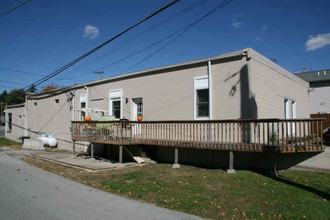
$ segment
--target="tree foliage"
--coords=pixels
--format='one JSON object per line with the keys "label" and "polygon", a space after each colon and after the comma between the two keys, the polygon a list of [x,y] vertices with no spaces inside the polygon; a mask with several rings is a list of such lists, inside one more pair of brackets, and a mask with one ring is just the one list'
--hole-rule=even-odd
{"label": "tree foliage", "polygon": [[54,90],[58,88],[59,88],[59,86],[53,83],[51,84],[50,84],[42,88],[41,92],[44,92]]}
{"label": "tree foliage", "polygon": [[25,97],[26,93],[25,93],[24,89],[15,89],[11,91],[10,91],[6,97],[5,99],[5,103],[8,105],[24,103],[25,101]]}
{"label": "tree foliage", "polygon": [[36,93],[37,91],[37,90],[34,84],[28,89],[27,88],[27,93]]}
{"label": "tree foliage", "polygon": [[1,94],[0,97],[0,102],[1,102],[5,103],[7,95],[8,95],[8,93],[5,89]]}

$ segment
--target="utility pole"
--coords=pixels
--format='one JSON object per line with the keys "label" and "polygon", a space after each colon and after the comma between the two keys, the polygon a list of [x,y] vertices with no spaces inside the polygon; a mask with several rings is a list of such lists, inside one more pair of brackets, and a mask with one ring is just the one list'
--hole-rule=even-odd
{"label": "utility pole", "polygon": [[0,105],[0,121],[1,123],[0,124],[4,123],[2,121],[2,108],[3,102],[1,102]]}
{"label": "utility pole", "polygon": [[99,81],[100,77],[100,74],[104,73],[104,71],[96,71],[93,73],[97,74],[97,78]]}
{"label": "utility pole", "polygon": [[302,68],[298,68],[299,71],[299,69],[305,71],[303,72],[307,72],[307,70],[312,70],[312,68],[307,67],[309,68],[305,67],[300,67]]}

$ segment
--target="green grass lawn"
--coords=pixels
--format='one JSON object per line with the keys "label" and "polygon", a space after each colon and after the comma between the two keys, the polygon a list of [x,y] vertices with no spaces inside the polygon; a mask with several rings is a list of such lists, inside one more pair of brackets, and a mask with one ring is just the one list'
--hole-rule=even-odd
{"label": "green grass lawn", "polygon": [[6,138],[0,138],[0,146],[20,146],[20,143],[13,141],[9,140]]}
{"label": "green grass lawn", "polygon": [[172,169],[171,165],[165,164],[151,165],[126,169],[92,173],[74,169],[51,163],[39,161],[35,159],[27,158],[26,161],[44,169],[102,190],[150,203],[160,206],[189,213],[203,217],[215,219],[246,219],[270,219],[304,219],[328,219],[330,215],[330,173],[299,171],[289,171],[281,172],[279,179],[273,179],[253,171],[238,171],[234,174],[228,174],[224,171],[220,170],[203,169],[190,166],[183,166],[179,169]]}

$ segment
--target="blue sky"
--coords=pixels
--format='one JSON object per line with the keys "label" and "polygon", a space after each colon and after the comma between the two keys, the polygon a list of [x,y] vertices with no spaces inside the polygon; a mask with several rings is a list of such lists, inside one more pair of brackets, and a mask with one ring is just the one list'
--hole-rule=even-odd
{"label": "blue sky", "polygon": [[[104,71],[100,78],[108,77],[129,72],[211,56],[250,47],[269,58],[276,59],[278,64],[292,72],[297,72],[299,67],[310,67],[314,70],[326,69],[330,68],[329,56],[330,52],[330,0],[249,0],[237,0],[208,17],[176,39],[166,37],[201,17],[222,1],[216,0],[182,0],[180,2],[133,30],[109,44],[97,52],[40,86],[41,87],[51,83],[63,86],[95,80],[97,76],[91,72],[98,70]],[[56,70],[109,39],[171,1],[167,0],[125,0],[119,1],[97,0],[47,0],[33,0],[4,16],[0,17],[0,77],[0,91],[23,87]],[[0,0],[0,12],[20,3],[23,0]],[[192,5],[196,6],[184,13],[178,13]],[[167,21],[158,28],[152,27],[163,21]],[[148,49],[144,49],[161,40],[166,39]],[[5,69],[19,70],[26,73],[10,71]],[[109,65],[122,59],[125,61]]]}

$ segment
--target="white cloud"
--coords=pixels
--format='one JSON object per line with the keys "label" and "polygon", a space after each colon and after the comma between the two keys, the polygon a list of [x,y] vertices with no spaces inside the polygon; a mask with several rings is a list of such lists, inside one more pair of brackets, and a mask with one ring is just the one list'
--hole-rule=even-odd
{"label": "white cloud", "polygon": [[309,36],[309,40],[306,43],[306,51],[311,51],[322,48],[328,45],[330,45],[330,33],[326,33],[328,34],[320,34],[314,37],[313,35]]}
{"label": "white cloud", "polygon": [[234,21],[233,22],[231,25],[233,27],[237,28],[241,26],[242,24],[242,22]]}
{"label": "white cloud", "polygon": [[99,33],[100,32],[98,27],[90,25],[86,25],[84,29],[84,33],[83,37],[87,38],[85,37],[87,37],[91,39],[94,39],[98,37]]}
{"label": "white cloud", "polygon": [[262,25],[262,29],[265,29],[263,30],[267,29],[268,26],[266,25]]}
{"label": "white cloud", "polygon": [[262,41],[264,40],[260,37],[257,37],[253,40],[256,41]]}

